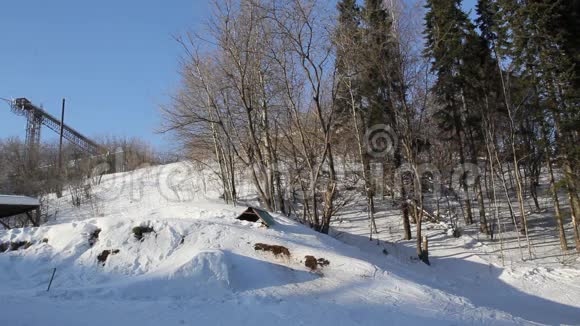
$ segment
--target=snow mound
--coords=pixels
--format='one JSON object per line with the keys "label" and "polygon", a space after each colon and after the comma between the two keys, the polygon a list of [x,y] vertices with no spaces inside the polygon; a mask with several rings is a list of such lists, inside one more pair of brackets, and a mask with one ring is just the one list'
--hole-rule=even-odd
{"label": "snow mound", "polygon": [[201,251],[190,260],[179,266],[170,270],[162,270],[139,277],[134,281],[121,288],[120,292],[122,297],[130,299],[153,299],[162,297],[181,298],[191,298],[203,295],[207,298],[211,297],[216,298],[222,296],[228,292],[230,282],[227,262],[223,251],[218,250]]}
{"label": "snow mound", "polygon": [[284,286],[290,284],[296,284],[308,282],[317,279],[318,275],[310,273],[306,271],[294,269],[276,262],[267,261],[240,255],[233,253],[228,253],[228,259],[230,266],[231,288],[236,291],[243,291],[263,289]]}

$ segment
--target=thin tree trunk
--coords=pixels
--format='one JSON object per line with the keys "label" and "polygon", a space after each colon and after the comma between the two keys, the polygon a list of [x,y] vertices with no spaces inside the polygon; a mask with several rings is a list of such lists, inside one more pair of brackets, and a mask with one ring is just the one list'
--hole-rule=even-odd
{"label": "thin tree trunk", "polygon": [[[487,138],[486,144],[487,152],[490,164],[490,172],[492,195],[492,207],[493,205],[497,226],[498,224],[498,235],[500,243],[500,251],[502,266],[505,266],[505,261],[503,243],[503,235],[501,225],[500,214],[499,207],[497,203],[497,198],[495,181],[494,172],[494,165],[491,152],[490,144],[489,138],[485,137]],[[492,228],[492,239],[494,233]]]}
{"label": "thin tree trunk", "polygon": [[554,204],[554,210],[560,241],[560,246],[563,252],[567,251],[568,247],[564,226],[563,218],[561,213],[560,204],[556,187],[554,175],[549,155],[546,155],[546,162],[549,174],[550,182],[550,191]]}
{"label": "thin tree trunk", "polygon": [[365,185],[365,192],[367,205],[367,209],[369,220],[369,226],[370,232],[369,239],[372,240],[373,238],[373,226],[376,232],[376,225],[374,217],[374,208],[373,191],[369,174],[369,163],[367,155],[364,150],[363,141],[361,137],[361,131],[359,127],[359,116],[357,113],[356,108],[357,106],[355,102],[354,96],[352,92],[352,86],[349,82],[348,88],[349,86],[350,99],[352,112],[353,123],[355,130],[355,135],[357,140],[358,150],[359,159],[363,169],[363,177]]}
{"label": "thin tree trunk", "polygon": [[[403,223],[404,233],[404,239],[407,240],[411,240],[412,238],[410,222],[409,217],[409,206],[405,197],[403,197],[402,202]],[[403,188],[402,190],[403,194],[405,191]]]}
{"label": "thin tree trunk", "polygon": [[576,250],[580,253],[580,227],[577,215],[578,213],[577,208],[577,204],[578,200],[577,195],[576,195],[569,191],[569,199],[570,203],[571,215],[573,226],[576,246]]}
{"label": "thin tree trunk", "polygon": [[523,227],[523,232],[526,238],[529,257],[531,260],[533,257],[531,246],[531,241],[529,235],[527,219],[527,215],[525,211],[522,185],[519,167],[514,141],[515,141],[515,137],[513,134],[513,128],[512,130],[512,140],[511,145],[513,157],[514,166],[516,182],[517,187],[516,192],[520,212],[520,216]]}
{"label": "thin tree trunk", "polygon": [[580,253],[580,223],[579,219],[580,209],[580,204],[575,184],[575,177],[566,155],[563,159],[563,167],[568,195],[569,202],[574,234],[575,239],[576,251]]}
{"label": "thin tree trunk", "polygon": [[497,150],[491,134],[490,135],[490,139],[492,140],[491,144],[493,149],[493,153],[498,167],[498,173],[502,182],[502,184],[507,202],[510,214],[514,228],[515,228],[518,246],[522,260],[524,260],[524,257],[521,243],[520,234],[516,219],[514,212],[513,207],[509,193],[509,191],[501,162],[497,153]]}
{"label": "thin tree trunk", "polygon": [[481,180],[478,176],[478,180],[476,182],[477,197],[478,201],[480,218],[480,231],[488,235],[490,235],[489,225],[488,225],[484,203],[484,196],[481,184]]}
{"label": "thin tree trunk", "polygon": [[[407,195],[404,184],[401,179],[400,186],[401,208],[402,213],[403,225],[404,236],[404,240],[411,240],[412,236],[409,215],[409,206],[407,200]],[[395,154],[395,164],[397,169],[401,167],[401,163],[402,159],[401,157],[400,148],[397,147]]]}
{"label": "thin tree trunk", "polygon": [[[473,223],[473,219],[471,203],[469,191],[469,187],[462,177],[462,184],[465,195],[464,203],[465,205],[465,209],[467,214],[465,219],[465,223],[469,225]],[[465,146],[465,142],[462,137],[461,130],[457,129],[456,133],[458,138],[459,146],[460,163],[462,166],[466,163],[465,152],[464,154]],[[464,111],[467,112],[467,107],[464,94],[463,87],[461,90],[461,98]],[[461,118],[459,118],[459,123],[455,124],[459,126],[464,124],[461,123]]]}

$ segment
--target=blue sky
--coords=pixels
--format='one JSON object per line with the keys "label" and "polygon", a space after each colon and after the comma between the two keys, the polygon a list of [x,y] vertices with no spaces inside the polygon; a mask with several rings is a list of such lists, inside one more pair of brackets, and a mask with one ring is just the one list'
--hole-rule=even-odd
{"label": "blue sky", "polygon": [[[158,106],[168,101],[167,97],[179,84],[178,57],[183,53],[171,36],[200,27],[209,12],[208,0],[112,0],[90,1],[68,0],[20,0],[16,1],[2,1],[0,27],[0,98],[25,97],[59,117],[61,98],[67,98],[67,110],[65,122],[91,137],[110,135],[143,137],[161,149],[169,145],[170,139],[155,135],[154,131],[159,125]],[[11,136],[24,137],[25,119],[11,113],[7,104],[0,102],[0,138]],[[43,141],[53,137],[50,130],[43,129]]]}
{"label": "blue sky", "polygon": [[[67,110],[65,122],[90,137],[97,137],[111,135],[143,138],[161,150],[171,149],[171,138],[155,134],[160,122],[158,110],[160,105],[168,102],[168,96],[179,84],[178,59],[182,52],[180,47],[171,36],[201,28],[210,11],[208,0],[109,0],[93,1],[71,0],[19,0],[15,1],[3,1],[0,7],[2,14],[0,21],[0,97],[7,98],[25,97],[54,115],[59,116],[61,99],[67,98]],[[15,136],[24,137],[25,119],[11,113],[7,104],[0,100],[0,138]],[[45,128],[43,132],[43,140],[55,139],[56,135]],[[463,7],[472,7],[475,0],[467,0]]]}

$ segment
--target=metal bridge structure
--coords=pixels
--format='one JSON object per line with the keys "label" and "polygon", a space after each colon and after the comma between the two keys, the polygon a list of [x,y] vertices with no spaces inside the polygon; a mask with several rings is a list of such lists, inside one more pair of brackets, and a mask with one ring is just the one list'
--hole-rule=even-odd
{"label": "metal bridge structure", "polygon": [[27,119],[26,134],[26,142],[28,153],[28,158],[29,162],[37,162],[40,143],[41,132],[42,126],[46,126],[53,131],[59,134],[62,132],[62,137],[78,147],[84,152],[93,156],[105,154],[108,151],[99,145],[71,127],[63,123],[52,115],[47,112],[40,107],[34,105],[27,98],[18,98],[10,102],[11,111],[19,116],[23,116]]}

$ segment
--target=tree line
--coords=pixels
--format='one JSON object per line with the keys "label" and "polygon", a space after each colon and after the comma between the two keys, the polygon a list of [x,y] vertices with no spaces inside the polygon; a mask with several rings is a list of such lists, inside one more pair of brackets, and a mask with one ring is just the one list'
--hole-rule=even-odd
{"label": "tree line", "polygon": [[65,143],[62,150],[62,168],[59,164],[59,142],[43,142],[38,149],[38,154],[30,155],[30,148],[19,138],[0,139],[0,194],[31,196],[40,200],[41,206],[39,210],[28,215],[20,215],[4,219],[0,223],[5,228],[32,226],[38,226],[56,217],[58,213],[58,207],[50,207],[52,202],[48,200],[51,195],[68,198],[73,206],[77,207],[86,203],[92,203],[97,199],[93,197],[92,187],[98,184],[102,175],[107,173],[131,171],[147,165],[153,165],[162,163],[167,161],[154,148],[145,141],[135,138],[128,138],[106,137],[98,141],[104,150],[103,155],[91,156],[72,144]]}

